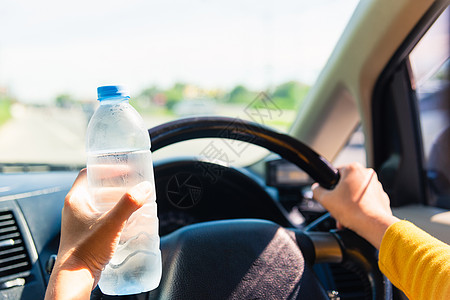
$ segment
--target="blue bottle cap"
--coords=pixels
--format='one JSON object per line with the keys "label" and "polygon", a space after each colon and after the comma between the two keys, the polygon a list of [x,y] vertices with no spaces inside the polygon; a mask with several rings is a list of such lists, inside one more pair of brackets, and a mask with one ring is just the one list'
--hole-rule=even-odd
{"label": "blue bottle cap", "polygon": [[128,98],[130,97],[128,91],[122,86],[117,85],[113,85],[111,86],[102,86],[97,88],[98,100],[101,101],[108,98]]}

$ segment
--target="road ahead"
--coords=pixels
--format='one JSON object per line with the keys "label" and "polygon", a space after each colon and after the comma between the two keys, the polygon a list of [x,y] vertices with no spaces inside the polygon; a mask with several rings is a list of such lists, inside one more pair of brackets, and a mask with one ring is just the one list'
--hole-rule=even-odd
{"label": "road ahead", "polygon": [[[85,147],[85,136],[89,115],[85,114],[82,109],[77,108],[65,109],[53,107],[35,107],[15,105],[12,110],[13,118],[0,128],[0,162],[5,163],[36,163],[84,165],[86,160]],[[151,117],[145,118],[146,126],[151,127],[162,123],[168,121],[168,117]]]}
{"label": "road ahead", "polygon": [[[80,109],[65,109],[53,107],[30,107],[19,105],[15,105],[12,110],[13,118],[0,128],[0,163],[41,163],[67,165],[84,165],[86,160],[85,147],[85,135],[89,117]],[[210,144],[210,140],[204,139],[180,143],[166,148],[162,151],[158,151],[155,155],[155,159],[177,156],[191,156],[200,155]],[[220,152],[229,152],[229,161],[239,165],[246,164],[258,157],[262,157],[267,151],[255,146],[251,146],[238,156],[233,153],[222,141],[217,141],[214,145]],[[170,116],[144,116],[144,122],[148,128],[164,123],[174,118]]]}
{"label": "road ahead", "polygon": [[57,164],[65,164],[67,163],[76,164],[85,162],[84,146],[85,130],[87,122],[82,110],[67,110],[56,108],[40,108],[15,105],[12,110],[13,118],[0,128],[0,162],[48,163]]}

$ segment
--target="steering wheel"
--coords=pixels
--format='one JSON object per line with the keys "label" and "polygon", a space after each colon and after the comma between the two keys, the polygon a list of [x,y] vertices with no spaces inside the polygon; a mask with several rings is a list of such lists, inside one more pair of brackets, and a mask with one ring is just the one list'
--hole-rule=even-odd
{"label": "steering wheel", "polygon": [[[325,232],[306,232],[296,229],[283,227],[271,221],[254,219],[235,219],[201,223],[185,226],[168,235],[161,238],[163,273],[160,285],[157,289],[146,294],[146,299],[330,299],[312,270],[313,264],[322,262],[352,264],[356,265],[363,270],[371,284],[370,299],[386,299],[389,284],[378,269],[376,250],[366,241],[349,230]],[[149,130],[152,141],[152,152],[168,145],[187,140],[202,138],[223,138],[246,142],[266,148],[301,168],[323,187],[331,189],[339,182],[339,173],[330,163],[307,146],[290,136],[276,132],[258,124],[238,119],[221,117],[196,117],[178,120],[160,125]]]}

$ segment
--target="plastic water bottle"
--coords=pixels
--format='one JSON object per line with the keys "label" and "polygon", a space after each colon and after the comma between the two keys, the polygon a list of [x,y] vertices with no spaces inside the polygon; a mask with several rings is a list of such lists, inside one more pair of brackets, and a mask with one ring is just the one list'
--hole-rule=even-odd
{"label": "plastic water bottle", "polygon": [[103,293],[109,295],[122,295],[135,294],[152,290],[159,285],[162,269],[161,263],[160,242],[158,234],[158,222],[152,158],[150,150],[150,140],[148,132],[140,115],[129,103],[129,95],[119,86],[102,86],[97,89],[100,105],[89,122],[87,133],[87,170],[88,184],[92,202],[95,208],[102,212],[109,210],[118,202],[127,190],[144,181],[148,181],[153,185],[152,194],[145,205],[134,213],[130,217],[120,238],[119,244],[113,257],[102,273],[99,286]]}

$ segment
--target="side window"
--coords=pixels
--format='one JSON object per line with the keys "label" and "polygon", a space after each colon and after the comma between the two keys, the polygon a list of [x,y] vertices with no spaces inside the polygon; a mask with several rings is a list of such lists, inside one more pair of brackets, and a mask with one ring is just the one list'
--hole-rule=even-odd
{"label": "side window", "polygon": [[410,54],[409,58],[412,72],[412,86],[415,92],[418,103],[420,123],[421,127],[426,172],[432,196],[432,205],[450,209],[450,104],[449,59],[450,47],[449,28],[450,12],[448,7],[426,33]]}
{"label": "side window", "polygon": [[346,144],[339,153],[333,161],[333,165],[339,167],[353,162],[357,162],[366,167],[366,159],[365,140],[364,133],[362,129],[361,125],[359,125],[352,134]]}

